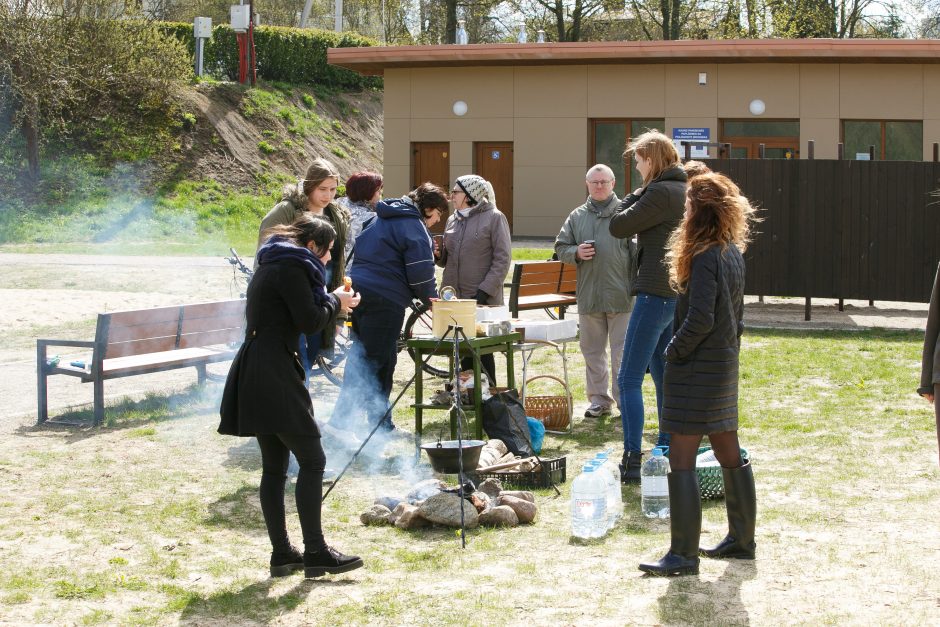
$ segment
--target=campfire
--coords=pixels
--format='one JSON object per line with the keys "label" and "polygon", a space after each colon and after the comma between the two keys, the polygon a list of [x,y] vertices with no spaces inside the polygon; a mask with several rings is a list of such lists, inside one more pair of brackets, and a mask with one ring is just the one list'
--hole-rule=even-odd
{"label": "campfire", "polygon": [[479,451],[479,461],[474,454],[473,466],[466,469],[470,476],[482,479],[477,486],[470,480],[462,486],[451,486],[439,479],[429,479],[415,484],[405,496],[384,495],[376,498],[374,504],[359,517],[365,525],[394,525],[405,530],[438,525],[459,528],[474,528],[478,526],[514,526],[533,522],[539,511],[532,492],[521,490],[504,490],[502,482],[494,474],[533,469],[536,459],[520,459],[512,455],[502,441],[492,438]]}

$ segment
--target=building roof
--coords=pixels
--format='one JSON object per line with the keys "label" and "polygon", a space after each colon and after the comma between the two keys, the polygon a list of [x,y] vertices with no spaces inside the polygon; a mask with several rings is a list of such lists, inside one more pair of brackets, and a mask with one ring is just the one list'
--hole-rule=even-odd
{"label": "building roof", "polygon": [[761,40],[703,40],[535,43],[520,44],[514,43],[455,45],[329,48],[328,63],[364,74],[381,75],[390,68],[483,66],[509,66],[603,64],[711,63],[940,63],[940,40],[880,39],[765,39]]}

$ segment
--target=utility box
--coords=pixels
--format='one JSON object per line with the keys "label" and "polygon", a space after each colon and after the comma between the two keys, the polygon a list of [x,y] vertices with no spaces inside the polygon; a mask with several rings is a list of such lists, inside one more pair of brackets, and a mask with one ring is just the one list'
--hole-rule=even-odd
{"label": "utility box", "polygon": [[249,30],[250,20],[250,5],[232,5],[230,8],[230,24],[232,29],[236,32],[245,32]]}
{"label": "utility box", "polygon": [[196,17],[194,20],[194,37],[198,39],[207,39],[212,37],[212,19],[208,17]]}

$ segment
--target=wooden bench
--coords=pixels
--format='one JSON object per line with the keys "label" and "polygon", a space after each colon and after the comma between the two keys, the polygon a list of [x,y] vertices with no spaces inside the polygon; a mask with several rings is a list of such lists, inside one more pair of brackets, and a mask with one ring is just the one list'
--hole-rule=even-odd
{"label": "wooden bench", "polygon": [[559,311],[559,318],[564,318],[565,310],[577,303],[576,290],[576,281],[577,269],[575,265],[563,263],[559,261],[531,261],[515,263],[512,281],[510,285],[509,309],[513,317],[519,317],[519,311],[557,307]]}
{"label": "wooden bench", "polygon": [[[199,384],[205,381],[207,364],[233,359],[244,334],[245,300],[232,300],[206,303],[99,314],[94,341],[37,339],[38,420],[40,424],[48,420],[47,378],[52,375],[69,375],[94,384],[94,425],[101,424],[104,418],[104,380],[112,379],[188,367],[196,367]],[[48,363],[47,348],[52,347],[92,348],[91,361],[67,363]]]}

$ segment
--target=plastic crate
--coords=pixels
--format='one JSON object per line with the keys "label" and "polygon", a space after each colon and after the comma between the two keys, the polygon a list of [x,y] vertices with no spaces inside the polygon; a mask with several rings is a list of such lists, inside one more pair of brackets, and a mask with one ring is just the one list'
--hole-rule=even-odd
{"label": "plastic crate", "polygon": [[478,473],[474,471],[466,473],[474,482],[478,484],[487,479],[492,478],[498,479],[505,486],[517,488],[547,488],[554,484],[561,484],[566,482],[566,456],[553,459],[541,459],[541,467],[538,471],[520,472],[492,472]]}
{"label": "plastic crate", "polygon": [[[700,489],[701,497],[704,500],[724,498],[724,489],[722,468],[717,465],[704,467],[696,467],[696,472]],[[748,451],[742,447],[740,453],[742,459],[745,463],[750,459]],[[699,455],[711,449],[711,446],[700,446],[696,454]],[[667,450],[664,455],[669,458],[669,451]]]}

